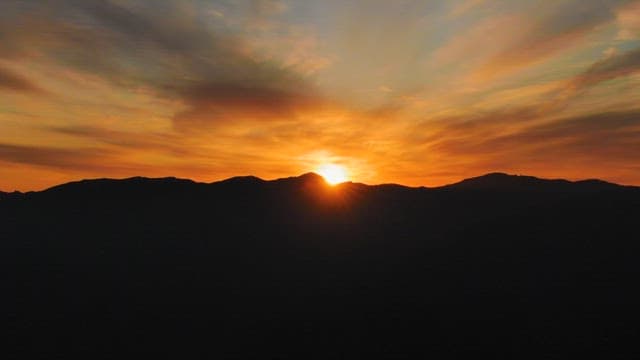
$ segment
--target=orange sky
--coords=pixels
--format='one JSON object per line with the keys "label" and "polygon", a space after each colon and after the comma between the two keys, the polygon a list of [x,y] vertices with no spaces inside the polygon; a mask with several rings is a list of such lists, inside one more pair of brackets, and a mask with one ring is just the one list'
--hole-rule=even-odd
{"label": "orange sky", "polygon": [[36,190],[80,178],[146,176],[177,176],[206,182],[249,173],[267,179],[303,174],[329,162],[345,166],[355,182],[435,186],[494,171],[567,179],[599,178],[619,183],[640,185],[640,1],[610,0],[507,1],[489,0],[431,1],[339,1],[219,0],[129,1],[65,0],[56,2],[5,0],[0,3],[0,191]]}

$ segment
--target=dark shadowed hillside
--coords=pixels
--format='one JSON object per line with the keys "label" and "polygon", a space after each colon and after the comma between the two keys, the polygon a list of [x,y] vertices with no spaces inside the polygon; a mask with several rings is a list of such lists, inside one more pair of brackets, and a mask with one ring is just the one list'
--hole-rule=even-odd
{"label": "dark shadowed hillside", "polygon": [[443,189],[464,190],[487,190],[503,192],[521,191],[532,192],[538,192],[542,191],[553,192],[583,192],[620,190],[625,187],[618,185],[595,179],[584,180],[575,182],[559,179],[550,180],[537,178],[532,176],[512,175],[501,173],[491,173],[483,176],[467,179],[460,182],[442,187]]}
{"label": "dark shadowed hillside", "polygon": [[490,355],[494,358],[543,359],[593,357],[630,358],[637,354],[638,318],[634,315],[638,302],[640,189],[595,181],[572,182],[493,173],[440,188],[409,188],[396,185],[369,186],[352,182],[330,187],[316,174],[270,181],[252,177],[238,177],[211,184],[171,178],[80,181],[33,193],[0,194],[0,257],[5,267],[3,320],[13,354],[37,353],[43,358],[66,357],[73,353],[102,359],[144,353],[169,354],[183,358],[291,359],[458,358]]}

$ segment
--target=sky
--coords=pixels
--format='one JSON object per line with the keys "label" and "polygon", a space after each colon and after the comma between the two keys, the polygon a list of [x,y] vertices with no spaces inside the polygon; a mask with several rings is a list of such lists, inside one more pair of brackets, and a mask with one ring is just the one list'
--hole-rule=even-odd
{"label": "sky", "polygon": [[398,183],[413,186],[436,186],[495,171],[551,178],[583,179],[598,178],[619,183],[640,185],[640,0],[461,0],[453,1],[361,0],[286,1],[282,0],[101,0],[1,0],[0,5],[0,191],[37,190],[77,179],[173,176],[207,182],[249,174],[269,179],[303,174],[329,163],[345,166],[351,180],[366,183]]}

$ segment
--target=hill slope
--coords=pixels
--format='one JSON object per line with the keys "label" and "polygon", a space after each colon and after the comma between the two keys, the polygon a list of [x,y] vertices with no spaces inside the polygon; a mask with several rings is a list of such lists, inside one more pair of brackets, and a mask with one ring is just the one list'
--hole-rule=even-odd
{"label": "hill slope", "polygon": [[247,176],[209,184],[171,178],[159,179],[91,180],[57,186],[42,192],[16,195],[0,200],[0,259],[10,275],[6,292],[8,324],[15,353],[24,354],[30,349],[50,357],[80,353],[103,359],[121,353],[169,353],[187,357],[250,358],[414,358],[420,354],[440,358],[459,358],[481,354],[520,359],[606,355],[634,356],[637,322],[632,313],[640,299],[636,284],[640,272],[637,222],[640,217],[640,190],[599,182],[572,182],[493,174],[441,188],[410,188],[394,185],[369,186],[350,182],[330,187],[315,173],[270,182]]}

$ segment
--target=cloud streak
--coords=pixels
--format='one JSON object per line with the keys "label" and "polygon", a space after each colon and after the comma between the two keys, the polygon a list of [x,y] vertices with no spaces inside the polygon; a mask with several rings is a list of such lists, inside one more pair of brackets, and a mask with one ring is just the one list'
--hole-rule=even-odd
{"label": "cloud streak", "polygon": [[0,89],[10,90],[19,92],[36,93],[41,93],[42,91],[38,86],[28,79],[7,69],[0,67]]}
{"label": "cloud streak", "polygon": [[572,82],[572,86],[578,89],[594,86],[599,83],[621,77],[627,76],[640,70],[640,47],[621,54],[614,55],[593,64],[585,71],[576,77]]}
{"label": "cloud streak", "polygon": [[628,0],[589,1],[571,1],[559,2],[548,9],[543,10],[540,20],[531,22],[527,28],[526,23],[519,25],[523,27],[522,36],[492,58],[480,68],[477,75],[485,78],[503,74],[540,61],[551,56],[556,53],[566,51],[576,44],[580,44],[578,40],[588,34],[599,26],[615,20],[615,9]]}
{"label": "cloud streak", "polygon": [[96,148],[70,149],[40,146],[36,146],[5,144],[0,143],[0,160],[10,162],[48,167],[75,171],[80,170],[84,171],[89,170],[104,169],[110,166],[100,165],[110,163],[104,158],[109,155],[106,151]]}
{"label": "cloud streak", "polygon": [[[304,105],[312,102],[313,86],[296,70],[273,61],[261,60],[248,49],[248,44],[241,35],[223,25],[208,27],[198,26],[200,5],[193,3],[185,5],[178,2],[144,3],[139,7],[118,5],[114,2],[93,0],[81,1],[68,0],[56,2],[55,7],[44,5],[45,9],[30,14],[19,2],[3,6],[16,17],[13,25],[22,29],[14,34],[6,32],[7,44],[18,44],[11,49],[0,49],[1,53],[27,53],[25,40],[36,36],[15,22],[32,25],[48,34],[33,43],[43,55],[78,70],[96,74],[125,88],[145,87],[159,96],[181,99],[188,108],[175,114],[177,128],[183,128],[191,123],[203,125],[207,122],[230,120],[231,116],[222,116],[227,112],[236,118],[247,108],[245,116],[270,114],[277,115],[299,104]],[[276,13],[280,6],[273,2],[262,2],[255,3],[256,15]],[[32,89],[26,81],[0,73],[1,79],[10,86]],[[55,16],[45,15],[46,11],[52,11]],[[5,28],[13,27],[5,23]],[[194,117],[199,121],[190,121]]]}

